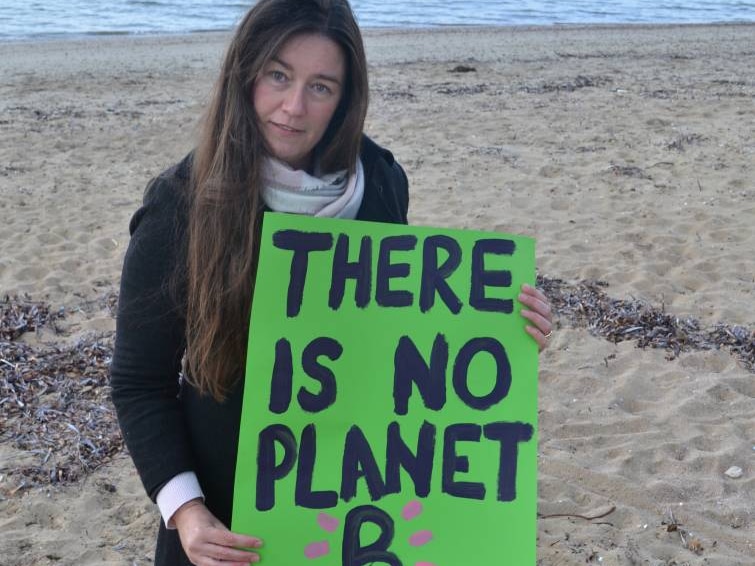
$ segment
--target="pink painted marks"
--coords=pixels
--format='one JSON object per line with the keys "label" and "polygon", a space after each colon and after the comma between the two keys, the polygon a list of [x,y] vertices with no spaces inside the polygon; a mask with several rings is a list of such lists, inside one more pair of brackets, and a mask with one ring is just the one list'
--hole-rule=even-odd
{"label": "pink painted marks", "polygon": [[415,546],[422,546],[426,544],[432,540],[433,536],[431,531],[425,530],[423,531],[419,531],[411,535],[409,541],[410,545]]}
{"label": "pink painted marks", "polygon": [[321,541],[319,542],[314,542],[307,545],[304,551],[305,556],[309,559],[315,559],[326,555],[330,553],[329,543],[326,541]]}
{"label": "pink painted marks", "polygon": [[334,517],[324,513],[319,513],[317,517],[317,522],[320,527],[324,530],[328,532],[334,532],[337,530],[339,523],[338,519]]}
{"label": "pink painted marks", "polygon": [[401,513],[404,520],[408,521],[413,519],[421,513],[423,509],[422,504],[416,500],[412,500],[405,505]]}
{"label": "pink painted marks", "polygon": [[[315,559],[330,554],[330,547],[328,541],[317,541],[309,544],[305,547],[304,554],[309,559]],[[340,523],[339,519],[325,513],[318,513],[316,520],[320,528],[328,532],[332,533],[337,531]],[[402,518],[406,521],[410,521],[420,515],[423,511],[423,506],[418,500],[411,500],[403,508],[401,512]],[[409,544],[415,547],[419,547],[428,543],[433,539],[433,535],[432,531],[426,530],[421,530],[416,532],[409,537]],[[414,563],[414,566],[437,566],[431,562],[422,561]]]}
{"label": "pink painted marks", "polygon": [[[315,559],[326,555],[330,553],[329,543],[326,541],[317,541],[309,544],[305,547],[304,554],[309,559]],[[316,519],[317,523],[322,529],[328,532],[334,532],[337,530],[340,520],[325,513],[319,513]]]}

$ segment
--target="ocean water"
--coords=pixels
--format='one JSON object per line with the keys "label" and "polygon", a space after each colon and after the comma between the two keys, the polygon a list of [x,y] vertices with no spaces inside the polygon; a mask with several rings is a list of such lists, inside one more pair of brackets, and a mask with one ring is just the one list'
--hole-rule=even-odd
{"label": "ocean water", "polygon": [[[552,25],[559,24],[755,22],[755,1],[731,0],[459,0],[455,1],[427,0],[351,0],[361,27],[427,27],[469,25]],[[44,2],[25,0],[0,0],[0,41],[34,38],[59,38],[91,35],[188,33],[200,31],[231,29],[253,2],[202,0],[48,0]]]}

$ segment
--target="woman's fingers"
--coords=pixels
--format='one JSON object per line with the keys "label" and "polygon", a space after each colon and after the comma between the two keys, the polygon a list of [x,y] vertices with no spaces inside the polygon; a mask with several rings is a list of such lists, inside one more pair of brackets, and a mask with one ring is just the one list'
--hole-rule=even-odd
{"label": "woman's fingers", "polygon": [[217,528],[217,534],[209,531],[206,545],[203,550],[206,555],[225,563],[232,562],[237,562],[243,564],[247,564],[259,561],[259,555],[255,552],[243,549],[246,548],[258,548],[262,545],[258,539],[234,533],[227,530],[223,531]]}
{"label": "woman's fingers", "polygon": [[260,548],[262,545],[262,541],[258,538],[242,534],[232,532],[221,524],[215,529],[218,533],[216,544],[226,547],[255,548]]}
{"label": "woman's fingers", "polygon": [[219,563],[225,566],[232,566],[237,565],[247,566],[251,563],[259,562],[260,558],[256,552],[249,551],[217,544],[213,540],[212,534],[208,533],[209,537],[203,540],[196,540],[187,548],[185,548],[187,555],[195,566],[214,566]]}
{"label": "woman's fingers", "polygon": [[552,324],[549,318],[547,318],[538,312],[533,310],[527,310],[523,309],[521,312],[522,316],[527,319],[544,335],[549,334],[552,330]]}
{"label": "woman's fingers", "polygon": [[552,314],[550,304],[546,296],[539,290],[529,285],[523,285],[522,290],[518,298],[521,303],[528,308],[521,310],[521,315],[533,324],[526,327],[526,331],[535,339],[541,351],[548,345],[548,339],[553,331]]}
{"label": "woman's fingers", "polygon": [[539,351],[543,351],[548,345],[548,341],[549,335],[545,335],[538,329],[529,325],[525,327],[526,332],[531,335],[538,345]]}
{"label": "woman's fingers", "polygon": [[260,558],[258,554],[244,548],[257,548],[261,547],[261,541],[257,538],[231,532],[222,525],[218,526],[209,526],[197,533],[197,537],[190,541],[186,550],[189,557],[197,566],[213,566],[221,564],[225,566],[233,566],[237,564],[245,566],[249,564],[258,562]]}
{"label": "woman's fingers", "polygon": [[547,297],[539,290],[529,285],[523,285],[519,298],[520,302],[537,312],[550,321],[551,315],[551,311],[550,304]]}
{"label": "woman's fingers", "polygon": [[175,515],[175,521],[184,550],[192,563],[198,566],[246,566],[251,563],[259,562],[260,558],[256,552],[247,549],[260,548],[263,542],[256,537],[231,532],[202,504],[183,507],[180,514]]}

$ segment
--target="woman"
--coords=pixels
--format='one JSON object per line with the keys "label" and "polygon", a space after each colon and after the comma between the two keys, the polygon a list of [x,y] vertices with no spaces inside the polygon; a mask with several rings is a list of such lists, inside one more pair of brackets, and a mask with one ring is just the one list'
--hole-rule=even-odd
{"label": "woman", "polygon": [[[148,184],[143,205],[130,222],[131,239],[122,274],[112,378],[112,393],[124,438],[145,487],[162,513],[155,564],[227,565],[256,563],[261,540],[230,532],[233,477],[239,428],[246,342],[262,212],[267,210],[406,224],[408,203],[407,178],[389,151],[379,147],[362,133],[368,98],[367,68],[361,36],[347,0],[260,0],[243,19],[229,47],[195,152]],[[549,304],[541,293],[527,286],[520,296],[524,316],[533,323],[527,330],[543,349],[551,329]]]}

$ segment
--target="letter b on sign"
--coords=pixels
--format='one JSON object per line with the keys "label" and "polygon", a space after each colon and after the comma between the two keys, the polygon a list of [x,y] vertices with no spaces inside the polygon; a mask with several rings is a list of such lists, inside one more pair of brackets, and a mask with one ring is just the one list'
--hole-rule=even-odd
{"label": "letter b on sign", "polygon": [[[389,515],[377,507],[366,505],[354,508],[347,515],[345,520],[342,553],[342,566],[366,566],[372,564],[378,564],[392,566],[403,566],[401,560],[393,553],[388,551],[394,536],[394,523]],[[365,523],[372,523],[380,532],[376,540],[368,545],[362,546],[360,538],[362,528]]]}

